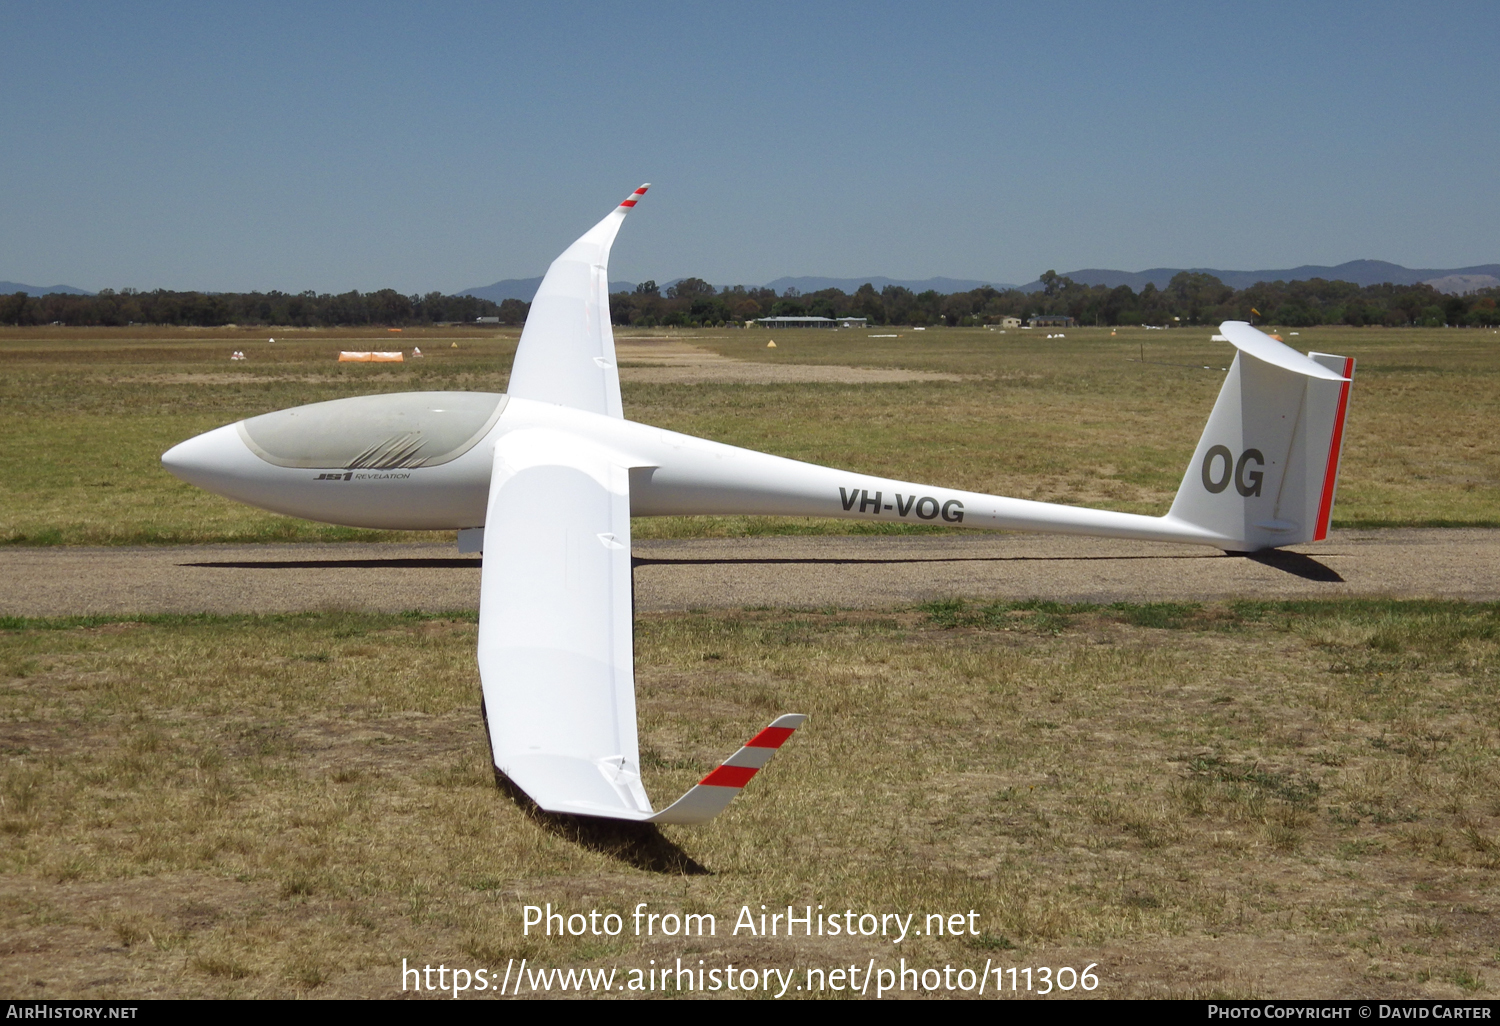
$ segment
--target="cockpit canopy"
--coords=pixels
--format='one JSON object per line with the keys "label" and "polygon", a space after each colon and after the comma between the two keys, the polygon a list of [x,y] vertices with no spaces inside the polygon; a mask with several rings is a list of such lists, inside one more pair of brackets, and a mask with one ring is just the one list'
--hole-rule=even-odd
{"label": "cockpit canopy", "polygon": [[239,435],[260,458],[279,467],[316,469],[379,470],[437,466],[454,460],[478,443],[495,423],[505,405],[506,395],[497,393],[427,391],[363,396],[321,402],[253,417],[239,423]]}

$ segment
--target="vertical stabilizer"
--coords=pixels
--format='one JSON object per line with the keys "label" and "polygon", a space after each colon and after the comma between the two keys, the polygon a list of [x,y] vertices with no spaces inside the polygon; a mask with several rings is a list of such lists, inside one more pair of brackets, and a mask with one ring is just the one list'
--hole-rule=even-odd
{"label": "vertical stabilizer", "polygon": [[1228,322],[1220,329],[1239,349],[1168,516],[1224,536],[1226,550],[1251,551],[1323,539],[1328,534],[1354,359],[1315,353],[1307,358],[1241,322]]}

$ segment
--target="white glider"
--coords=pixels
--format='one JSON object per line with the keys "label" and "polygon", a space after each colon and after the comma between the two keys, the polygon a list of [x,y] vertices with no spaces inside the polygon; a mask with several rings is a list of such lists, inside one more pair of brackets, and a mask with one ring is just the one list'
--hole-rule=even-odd
{"label": "white glider", "polygon": [[664,811],[653,811],[640,775],[633,676],[630,517],[709,514],[799,515],[1187,542],[1243,553],[1327,537],[1354,360],[1320,353],[1300,354],[1243,322],[1226,322],[1220,330],[1238,351],[1169,513],[1153,517],[994,496],[885,479],[808,464],[624,420],[608,302],[608,255],[623,218],[648,188],[643,185],[553,262],[535,297],[517,349],[507,393],[417,392],[340,399],[256,416],[189,439],[163,454],[163,465],[181,479],[228,497],[281,513],[353,527],[460,531],[460,550],[484,552],[477,651],[494,766],[547,812],[640,821],[698,823],[714,818],[805,718],[783,715]]}

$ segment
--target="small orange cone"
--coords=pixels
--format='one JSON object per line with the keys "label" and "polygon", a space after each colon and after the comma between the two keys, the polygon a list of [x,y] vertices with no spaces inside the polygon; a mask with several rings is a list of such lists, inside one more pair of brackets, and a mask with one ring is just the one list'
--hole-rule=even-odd
{"label": "small orange cone", "polygon": [[773,339],[772,341],[768,341],[767,346],[769,348],[776,348],[776,344]]}

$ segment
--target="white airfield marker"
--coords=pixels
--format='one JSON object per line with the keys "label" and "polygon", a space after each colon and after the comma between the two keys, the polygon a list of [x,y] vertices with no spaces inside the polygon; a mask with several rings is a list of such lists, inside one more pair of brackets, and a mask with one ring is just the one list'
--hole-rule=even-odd
{"label": "white airfield marker", "polygon": [[608,302],[608,255],[619,226],[647,189],[643,185],[553,262],[536,294],[515,355],[508,393],[420,392],[345,398],[252,417],[187,440],[162,456],[164,467],[186,481],[234,499],[285,514],[355,527],[458,531],[460,551],[483,551],[478,658],[494,765],[547,812],[640,821],[702,823],[719,813],[805,718],[782,715],[666,810],[654,811],[640,778],[633,674],[630,527],[631,516],[758,514],[922,522],[969,528],[1050,532],[1191,543],[1242,553],[1325,538],[1328,533],[1354,360],[1325,354],[1302,355],[1243,322],[1226,322],[1219,330],[1238,351],[1169,513],[1152,517],[1009,498],[886,479],[808,464],[624,420]]}

